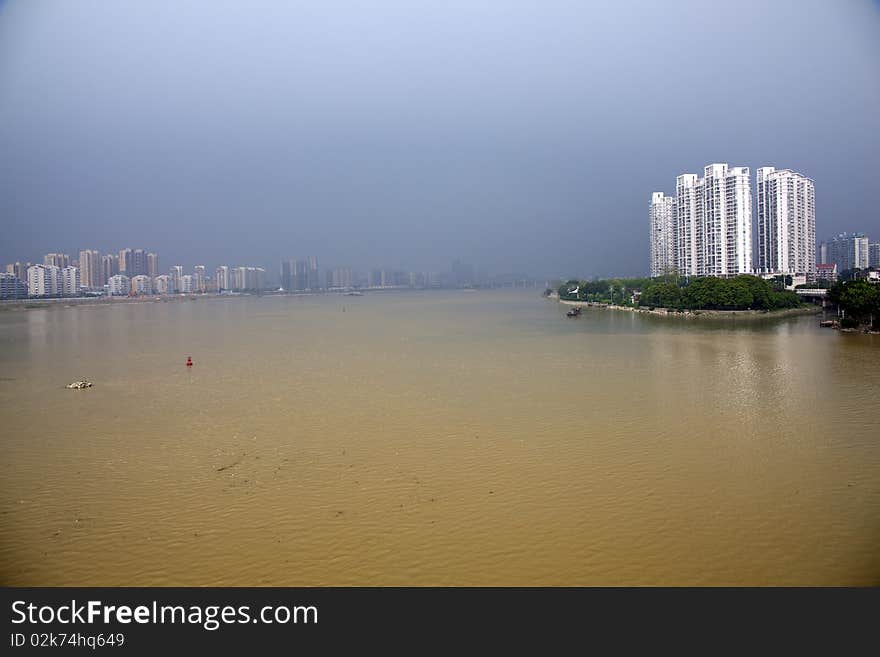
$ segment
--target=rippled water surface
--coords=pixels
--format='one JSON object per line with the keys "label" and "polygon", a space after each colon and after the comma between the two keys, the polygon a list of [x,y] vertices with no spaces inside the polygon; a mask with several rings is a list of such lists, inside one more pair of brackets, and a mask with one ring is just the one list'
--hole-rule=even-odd
{"label": "rippled water surface", "polygon": [[[11,585],[473,585],[878,584],[880,575],[880,338],[818,329],[816,317],[737,323],[669,319],[592,309],[576,320],[535,290],[368,294],[363,297],[256,297],[0,312],[0,426],[3,430],[0,493],[0,579]],[[96,383],[89,391],[66,390],[63,385],[83,377]]]}

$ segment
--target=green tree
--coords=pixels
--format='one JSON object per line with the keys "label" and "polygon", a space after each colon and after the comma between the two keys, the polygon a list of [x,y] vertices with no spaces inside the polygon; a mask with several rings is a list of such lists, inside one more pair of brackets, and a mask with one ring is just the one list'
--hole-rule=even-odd
{"label": "green tree", "polygon": [[873,323],[876,319],[880,319],[880,286],[868,282],[864,280],[848,280],[840,283],[831,288],[828,293],[828,298],[842,309],[847,317],[865,323]]}

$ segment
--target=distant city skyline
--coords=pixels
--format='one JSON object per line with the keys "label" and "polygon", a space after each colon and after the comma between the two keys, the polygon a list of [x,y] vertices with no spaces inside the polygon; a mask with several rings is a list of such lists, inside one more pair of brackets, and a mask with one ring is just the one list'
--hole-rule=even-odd
{"label": "distant city skyline", "polygon": [[363,288],[441,288],[497,285],[520,281],[537,281],[535,277],[510,273],[491,275],[481,268],[455,260],[443,271],[414,271],[397,268],[373,267],[363,270],[348,267],[320,268],[318,256],[313,256],[281,260],[277,279],[273,278],[265,267],[256,265],[217,265],[211,270],[203,263],[190,268],[176,264],[161,272],[159,254],[138,248],[126,247],[105,255],[96,249],[79,250],[79,260],[63,251],[44,254],[41,262],[19,261],[5,264],[0,287],[0,299],[104,294],[115,296],[129,295],[200,294],[211,292],[255,292],[275,290],[291,293]]}

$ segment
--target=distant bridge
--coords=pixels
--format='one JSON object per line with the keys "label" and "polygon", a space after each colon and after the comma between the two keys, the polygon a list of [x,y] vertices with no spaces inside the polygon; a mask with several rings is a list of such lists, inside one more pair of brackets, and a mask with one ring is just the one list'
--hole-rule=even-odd
{"label": "distant bridge", "polygon": [[798,296],[805,301],[809,301],[815,304],[820,305],[824,308],[831,303],[826,298],[828,290],[820,288],[806,288],[804,289],[796,289],[795,291]]}

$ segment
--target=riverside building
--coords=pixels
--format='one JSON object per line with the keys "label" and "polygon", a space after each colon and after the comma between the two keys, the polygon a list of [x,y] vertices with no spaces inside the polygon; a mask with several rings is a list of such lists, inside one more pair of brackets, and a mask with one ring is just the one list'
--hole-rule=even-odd
{"label": "riverside building", "polygon": [[5,272],[7,273],[0,273],[0,299],[13,299],[26,298],[28,295],[28,287],[26,283],[13,273]]}
{"label": "riverside building", "polygon": [[[650,209],[651,251],[651,276],[654,277],[675,271],[676,267],[675,241],[675,199],[666,195],[662,192],[653,192]],[[411,280],[411,287],[416,287]]]}
{"label": "riverside building", "polygon": [[167,274],[161,274],[153,278],[153,289],[157,295],[167,295],[173,293],[171,277]]}
{"label": "riverside building", "polygon": [[148,276],[144,274],[140,274],[131,278],[131,293],[137,295],[149,295],[153,293],[152,279]]}
{"label": "riverside building", "polygon": [[805,275],[811,280],[816,274],[816,253],[815,194],[813,181],[799,173],[787,169],[777,170],[773,167],[762,167],[757,170],[757,229],[758,255],[757,272],[761,274],[778,274]]}
{"label": "riverside building", "polygon": [[130,278],[124,274],[117,274],[109,278],[108,283],[107,283],[109,294],[113,296],[125,296],[129,294],[131,289],[131,285]]}
{"label": "riverside building", "polygon": [[27,275],[28,294],[35,297],[58,296],[61,292],[63,288],[63,283],[60,266],[51,265],[35,265],[28,268]]}
{"label": "riverside building", "polygon": [[218,266],[215,271],[215,278],[217,291],[222,292],[230,289],[230,281],[229,266]]}
{"label": "riverside building", "polygon": [[705,166],[703,178],[694,173],[685,173],[676,177],[676,198],[668,198],[661,192],[653,192],[650,209],[651,227],[651,275],[656,276],[671,269],[684,276],[731,276],[752,272],[752,201],[750,185],[750,171],[748,167],[730,167],[725,163],[715,163]]}
{"label": "riverside building", "polygon": [[75,267],[69,266],[61,269],[61,284],[62,282],[61,293],[65,296],[75,296],[79,294],[80,283],[79,270]]}

